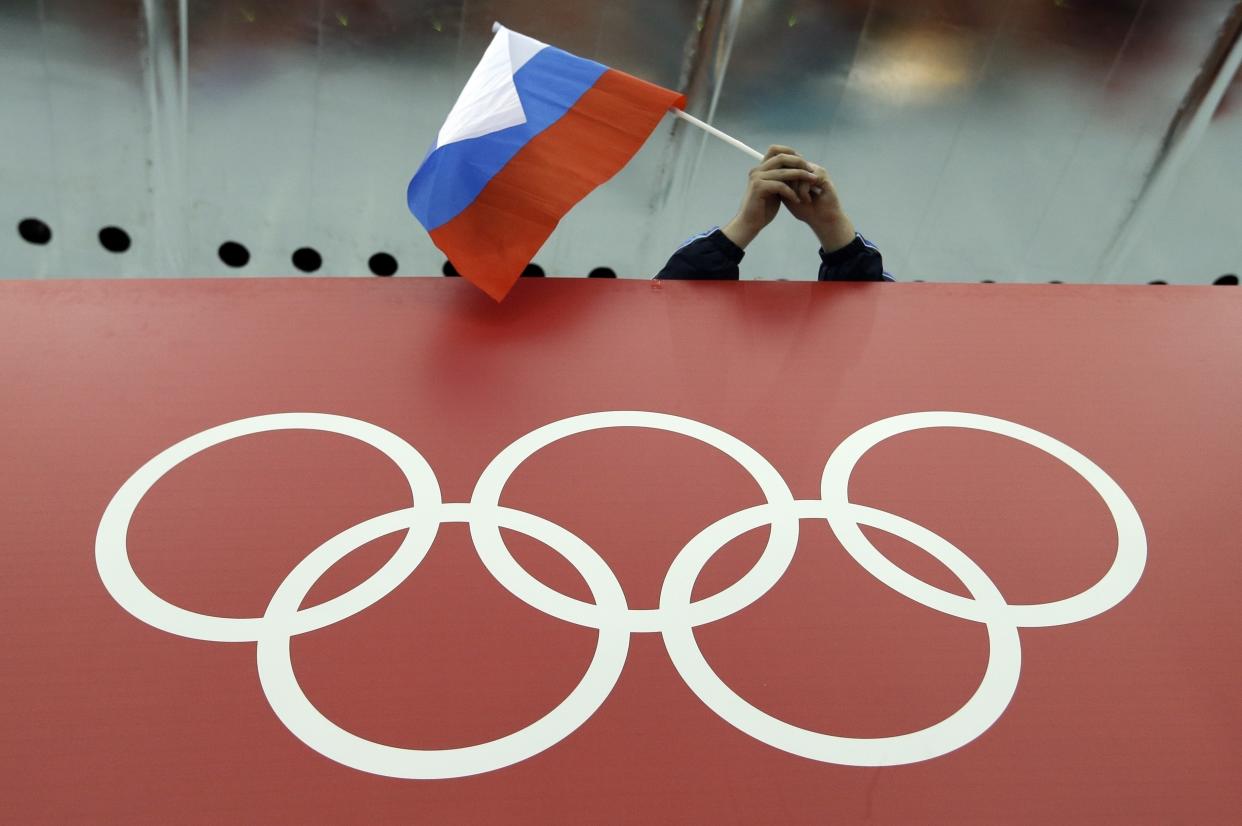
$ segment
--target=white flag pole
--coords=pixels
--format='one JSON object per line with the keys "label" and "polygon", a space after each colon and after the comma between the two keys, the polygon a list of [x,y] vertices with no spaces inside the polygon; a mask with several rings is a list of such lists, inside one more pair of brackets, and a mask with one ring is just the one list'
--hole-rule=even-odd
{"label": "white flag pole", "polygon": [[757,160],[763,160],[765,156],[755,149],[695,117],[688,114],[679,108],[669,109],[674,115],[732,146],[746,153]]}
{"label": "white flag pole", "polygon": [[[690,115],[676,107],[669,109],[673,114],[685,121],[703,130],[709,134],[738,149],[759,161],[763,161],[766,156],[739,140],[723,132],[695,117]],[[817,186],[810,190],[812,195],[819,196],[823,190]]]}

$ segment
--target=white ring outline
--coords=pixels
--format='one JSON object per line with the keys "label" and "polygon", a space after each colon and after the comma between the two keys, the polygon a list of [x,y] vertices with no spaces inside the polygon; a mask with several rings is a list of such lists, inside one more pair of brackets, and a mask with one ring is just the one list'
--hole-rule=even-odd
{"label": "white ring outline", "polygon": [[[850,738],[810,731],[767,714],[738,695],[713,671],[696,642],[692,627],[665,627],[663,634],[666,649],[686,685],[718,716],[744,733],[775,748],[816,761],[855,766],[878,766],[906,764],[934,758],[958,749],[983,733],[1003,714],[1015,692],[1021,669],[1021,650],[1017,627],[1000,619],[986,624],[989,641],[989,661],[979,688],[961,708],[943,721],[915,732],[880,738]],[[1003,597],[985,573],[965,554],[929,530],[901,518],[856,505],[855,516],[867,524],[875,524],[872,513],[892,518],[885,528],[924,548],[953,572],[977,599],[1003,603]],[[687,602],[699,573],[719,548],[704,544],[678,556],[671,566],[661,593],[661,608],[675,609]],[[736,520],[730,531],[735,537],[764,523],[761,509],[750,509],[751,518]],[[826,518],[823,503],[813,500],[797,502],[800,518]]]}
{"label": "white ring outline", "polygon": [[[797,519],[793,516],[793,496],[783,478],[769,462],[750,446],[718,429],[686,418],[653,412],[617,411],[581,415],[548,424],[524,435],[496,456],[481,474],[471,498],[471,505],[486,509],[496,507],[512,473],[539,450],[563,438],[603,429],[632,428],[653,430],[683,435],[714,447],[737,462],[756,481],[768,504],[780,517],[773,520],[769,540],[757,564],[739,580],[718,593],[690,604],[678,622],[688,621],[697,626],[741,610],[764,595],[779,580],[793,559],[798,539]],[[485,521],[472,521],[470,527],[472,539],[490,573],[511,593],[542,612],[574,624],[597,628],[602,619],[596,607],[558,592],[532,576],[518,564],[505,545],[498,527]],[[660,631],[667,619],[661,608],[653,609],[629,609],[624,626],[635,633]]]}
{"label": "white ring outline", "polygon": [[[907,598],[943,613],[984,624],[998,618],[1020,627],[1047,627],[1078,622],[1101,614],[1122,601],[1138,583],[1146,566],[1147,544],[1142,522],[1132,502],[1116,482],[1087,457],[1062,442],[1033,429],[994,417],[958,412],[922,412],[891,417],[866,426],[845,439],[829,457],[821,480],[821,495],[828,512],[829,524],[846,551],[870,574]],[[1117,528],[1118,548],[1111,568],[1097,583],[1075,596],[1041,604],[985,604],[939,589],[907,573],[883,556],[869,541],[851,517],[855,507],[848,499],[848,481],[858,460],[875,445],[888,438],[915,430],[948,427],[989,432],[1029,444],[1062,461],[1092,486],[1106,504]],[[897,533],[901,525],[874,511],[877,522],[869,523],[889,533]]]}
{"label": "white ring outline", "polygon": [[[493,771],[527,759],[562,741],[589,719],[612,692],[627,660],[630,633],[620,624],[607,624],[600,629],[595,654],[580,682],[555,708],[533,723],[506,736],[480,744],[448,749],[411,749],[375,743],[343,729],[325,717],[308,699],[298,683],[291,661],[290,642],[299,604],[327,569],[366,542],[418,523],[414,508],[378,516],[331,538],[298,564],[274,594],[265,615],[264,635],[258,641],[257,659],[260,682],[269,704],[284,725],[309,747],[339,763],[368,773],[402,779],[434,780],[469,776]],[[560,553],[578,570],[604,611],[623,617],[627,607],[620,584],[602,559],[578,537],[549,521],[527,513],[498,507],[489,515],[496,524],[525,533]],[[451,504],[441,507],[441,522],[469,522],[474,515],[472,505]]]}
{"label": "white ring outline", "polygon": [[313,413],[285,413],[253,417],[216,426],[176,443],[147,462],[124,483],[105,509],[96,536],[96,564],[103,584],[116,602],[144,623],[176,635],[215,642],[254,642],[260,638],[264,619],[219,617],[193,612],[174,605],[155,594],[138,577],[128,556],[127,539],[129,524],[139,503],[157,481],[180,463],[209,448],[247,435],[292,430],[320,431],[346,436],[375,448],[394,462],[405,476],[423,519],[412,526],[391,558],[368,579],[337,597],[298,612],[295,634],[319,629],[366,609],[401,584],[411,574],[432,546],[440,524],[436,516],[441,500],[439,485],[430,466],[419,452],[401,438],[373,424],[341,416]]}

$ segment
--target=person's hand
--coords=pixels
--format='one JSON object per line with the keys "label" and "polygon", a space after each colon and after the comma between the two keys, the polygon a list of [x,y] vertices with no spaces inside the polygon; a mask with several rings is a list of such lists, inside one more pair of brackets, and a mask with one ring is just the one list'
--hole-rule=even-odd
{"label": "person's hand", "polygon": [[804,206],[803,201],[810,198],[810,190],[820,178],[810,164],[787,147],[773,146],[769,150],[763,162],[750,172],[748,185],[742,206],[736,217],[722,229],[725,235],[740,248],[745,248],[776,218],[782,202],[789,206]]}
{"label": "person's hand", "polygon": [[[823,167],[809,162],[807,166],[815,175],[814,182],[800,181],[796,187],[799,198],[793,202],[785,201],[785,205],[794,216],[810,226],[825,251],[830,253],[838,250],[853,242],[856,232],[854,225],[844,211],[832,181]],[[788,154],[797,154],[794,150],[784,147],[773,147],[784,150]]]}

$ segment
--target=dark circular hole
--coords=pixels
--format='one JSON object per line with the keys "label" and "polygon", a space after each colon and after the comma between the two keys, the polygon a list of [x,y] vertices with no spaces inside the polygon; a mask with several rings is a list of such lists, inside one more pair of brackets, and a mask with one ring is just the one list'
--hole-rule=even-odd
{"label": "dark circular hole", "polygon": [[1052,280],[1047,283],[1051,284],[1063,284],[1064,282],[1060,280]]}
{"label": "dark circular hole", "polygon": [[983,279],[980,283],[987,284],[992,284],[996,283],[995,280],[989,279]]}
{"label": "dark circular hole", "polygon": [[39,245],[46,245],[51,241],[52,233],[48,225],[39,219],[30,218],[21,221],[18,226],[18,230],[21,237],[30,244]]}
{"label": "dark circular hole", "polygon": [[442,274],[446,277],[460,277],[460,274],[452,263],[451,261],[446,260],[442,268]]}
{"label": "dark circular hole", "polygon": [[372,273],[377,276],[388,277],[393,275],[397,272],[398,266],[397,260],[391,255],[387,253],[378,253],[369,258],[369,266]]}
{"label": "dark circular hole", "polygon": [[521,274],[521,277],[532,278],[541,278],[545,277],[545,272],[542,267],[537,264],[531,263],[525,268]]}
{"label": "dark circular hole", "polygon": [[1164,280],[1154,280],[1149,282],[1149,285],[1168,285],[1168,282]]}
{"label": "dark circular hole", "polygon": [[588,276],[590,278],[600,278],[613,279],[617,278],[617,274],[612,268],[606,267],[597,267],[590,272]]}
{"label": "dark circular hole", "polygon": [[304,247],[295,251],[292,256],[292,261],[295,267],[301,271],[309,273],[317,271],[322,265],[322,257],[314,248]]}
{"label": "dark circular hole", "polygon": [[246,266],[249,262],[251,257],[247,248],[243,245],[236,242],[231,241],[223,243],[219,248],[218,254],[221,261],[229,267],[238,268]]}
{"label": "dark circular hole", "polygon": [[1213,284],[1217,286],[1239,286],[1239,276],[1235,274],[1226,274],[1217,279]]}
{"label": "dark circular hole", "polygon": [[127,251],[131,246],[131,239],[128,233],[119,227],[110,226],[100,230],[99,237],[100,242],[105,249],[114,253],[122,253]]}

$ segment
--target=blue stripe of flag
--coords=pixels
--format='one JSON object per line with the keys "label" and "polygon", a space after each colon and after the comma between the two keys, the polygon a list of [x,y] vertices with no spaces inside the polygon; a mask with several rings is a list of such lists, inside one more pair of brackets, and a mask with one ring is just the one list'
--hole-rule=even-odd
{"label": "blue stripe of flag", "polygon": [[453,219],[473,202],[497,173],[531,140],[563,117],[608,69],[601,64],[575,56],[554,47],[547,47],[540,51],[515,73],[514,81],[527,118],[526,123],[486,135],[450,144],[433,150],[413,177],[406,192],[409,209],[429,232]]}

